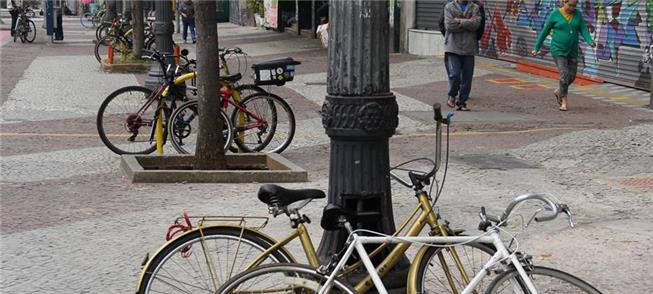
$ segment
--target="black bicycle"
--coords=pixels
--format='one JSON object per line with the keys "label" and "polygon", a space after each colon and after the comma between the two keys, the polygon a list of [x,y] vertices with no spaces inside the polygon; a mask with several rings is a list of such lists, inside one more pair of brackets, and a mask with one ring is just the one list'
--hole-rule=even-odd
{"label": "black bicycle", "polygon": [[36,34],[36,27],[34,22],[28,17],[27,13],[31,10],[26,6],[19,8],[19,16],[16,23],[14,30],[15,30],[14,39],[15,43],[19,37],[22,43],[28,42],[31,43],[35,40]]}

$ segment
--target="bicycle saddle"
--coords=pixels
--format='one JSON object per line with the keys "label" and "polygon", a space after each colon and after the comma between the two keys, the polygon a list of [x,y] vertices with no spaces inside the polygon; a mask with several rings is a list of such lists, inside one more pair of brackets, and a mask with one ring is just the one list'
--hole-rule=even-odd
{"label": "bicycle saddle", "polygon": [[239,81],[242,77],[241,73],[235,73],[237,74],[229,75],[222,75],[219,77],[220,79],[221,80],[233,83]]}
{"label": "bicycle saddle", "polygon": [[252,65],[252,68],[256,69],[259,68],[269,68],[277,66],[281,64],[288,65],[288,64],[293,65],[298,65],[302,63],[298,61],[297,61],[290,57],[286,57],[286,58],[275,59],[262,62],[255,64]]}
{"label": "bicycle saddle", "polygon": [[277,205],[283,207],[295,202],[308,199],[314,199],[325,198],[326,196],[323,191],[315,189],[287,189],[277,185],[271,184],[266,184],[261,186],[258,192],[258,199],[264,203],[271,206]]}
{"label": "bicycle saddle", "polygon": [[343,228],[344,223],[341,217],[344,217],[348,222],[353,223],[360,222],[373,221],[379,219],[381,215],[380,212],[374,211],[359,211],[347,210],[338,205],[334,204],[327,204],[323,211],[321,222],[321,227],[325,230],[337,230]]}

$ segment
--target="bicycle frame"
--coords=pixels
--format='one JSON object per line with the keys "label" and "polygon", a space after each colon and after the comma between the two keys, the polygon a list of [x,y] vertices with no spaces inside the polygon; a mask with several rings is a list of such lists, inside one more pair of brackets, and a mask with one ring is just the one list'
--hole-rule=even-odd
{"label": "bicycle frame", "polygon": [[355,233],[351,234],[348,247],[340,259],[332,273],[328,275],[328,279],[324,287],[317,293],[328,293],[330,286],[338,275],[339,270],[345,267],[347,261],[355,250],[358,254],[361,260],[378,292],[382,294],[388,294],[384,286],[380,276],[370,259],[363,245],[366,244],[400,244],[396,247],[406,244],[410,244],[416,242],[442,244],[471,243],[488,244],[494,245],[497,251],[477,274],[473,278],[462,291],[461,294],[470,294],[474,289],[487,274],[490,268],[498,262],[505,259],[509,259],[511,263],[516,269],[531,293],[538,294],[532,281],[526,273],[519,260],[514,254],[510,254],[505,246],[496,230],[492,230],[489,235],[467,236],[434,236],[426,237],[422,236],[418,237],[374,237],[360,236]]}
{"label": "bicycle frame", "polygon": [[[422,192],[417,196],[420,203],[406,220],[395,233],[396,236],[406,227],[419,211],[421,211],[416,220],[412,222],[412,225],[406,233],[406,237],[395,237],[398,238],[420,238],[417,237],[427,223],[431,228],[433,233],[443,236],[448,236],[446,227],[437,222],[437,217],[425,192]],[[283,240],[279,241],[262,253],[245,268],[251,269],[257,266],[262,262],[275,250],[282,248],[295,238],[299,238],[310,265],[316,267],[320,265],[320,263],[309,235],[308,231],[303,224],[299,224],[297,228]],[[372,266],[371,268],[376,277],[383,276],[400,261],[404,254],[411,244],[408,242],[404,242],[394,248],[388,256],[380,263],[376,269]],[[373,275],[369,275],[355,286],[355,290],[359,293],[363,293],[367,291],[372,287],[369,281],[374,279]],[[469,277],[466,275],[461,262],[455,250],[451,249],[451,253],[456,263],[458,269],[462,275],[465,282],[469,284]],[[342,274],[347,274],[355,270],[363,264],[361,260],[349,266]],[[365,253],[366,256],[374,256],[381,252],[387,245],[382,244],[370,253]],[[383,243],[377,241],[376,244]]]}

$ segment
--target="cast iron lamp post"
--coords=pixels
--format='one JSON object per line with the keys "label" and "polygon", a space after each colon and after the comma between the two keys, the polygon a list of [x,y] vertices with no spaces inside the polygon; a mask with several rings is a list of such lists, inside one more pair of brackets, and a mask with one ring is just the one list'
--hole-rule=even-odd
{"label": "cast iron lamp post", "polygon": [[[155,16],[154,29],[156,49],[163,54],[173,54],[172,36],[174,29],[172,20],[173,16],[172,6],[170,1],[155,1]],[[151,89],[155,88],[163,82],[163,74],[162,70],[157,62],[154,62],[145,81],[145,86]],[[172,55],[165,59],[167,64],[174,64],[174,58]]]}
{"label": "cast iron lamp post", "polygon": [[[356,1],[331,1],[329,9],[329,40],[327,90],[328,94],[322,108],[322,122],[327,134],[330,138],[330,164],[328,202],[340,205],[346,209],[357,211],[375,211],[380,213],[380,217],[371,221],[354,225],[358,227],[391,234],[395,231],[393,216],[390,185],[388,139],[393,135],[398,124],[398,107],[395,96],[389,91],[389,40],[388,1],[358,0]],[[343,231],[328,231],[323,235],[318,252],[323,261],[342,247],[348,235]],[[390,288],[404,288],[408,260],[404,258],[384,279],[384,283]]]}

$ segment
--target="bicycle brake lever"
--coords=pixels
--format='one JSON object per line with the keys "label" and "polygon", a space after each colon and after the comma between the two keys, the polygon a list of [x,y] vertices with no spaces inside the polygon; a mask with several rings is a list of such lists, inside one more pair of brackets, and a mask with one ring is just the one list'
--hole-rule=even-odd
{"label": "bicycle brake lever", "polygon": [[559,211],[561,211],[565,213],[568,217],[568,219],[570,227],[574,228],[575,225],[574,225],[572,213],[569,207],[565,204],[558,204]]}

